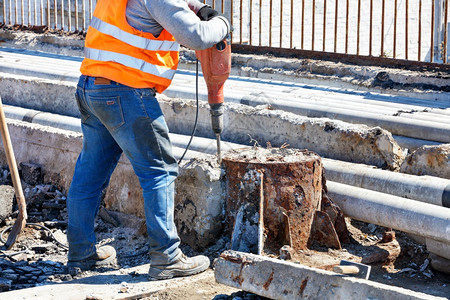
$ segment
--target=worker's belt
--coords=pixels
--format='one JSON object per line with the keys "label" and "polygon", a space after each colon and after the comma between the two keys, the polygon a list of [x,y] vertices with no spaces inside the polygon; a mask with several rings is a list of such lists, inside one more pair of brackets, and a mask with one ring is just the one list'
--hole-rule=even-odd
{"label": "worker's belt", "polygon": [[112,81],[109,79],[101,77],[95,77],[94,81],[94,85],[110,85]]}

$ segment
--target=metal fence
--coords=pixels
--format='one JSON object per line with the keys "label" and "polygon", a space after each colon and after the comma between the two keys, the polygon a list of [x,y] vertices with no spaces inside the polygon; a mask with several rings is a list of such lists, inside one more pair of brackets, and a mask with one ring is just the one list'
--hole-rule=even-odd
{"label": "metal fence", "polygon": [[[271,47],[287,49],[295,49],[373,57],[384,57],[424,62],[448,63],[449,13],[449,0],[202,0],[229,18],[234,28],[232,43],[260,47]],[[82,32],[86,30],[97,0],[0,0],[0,21],[7,26],[21,25],[26,27],[39,26],[46,26],[51,29],[73,32]]]}

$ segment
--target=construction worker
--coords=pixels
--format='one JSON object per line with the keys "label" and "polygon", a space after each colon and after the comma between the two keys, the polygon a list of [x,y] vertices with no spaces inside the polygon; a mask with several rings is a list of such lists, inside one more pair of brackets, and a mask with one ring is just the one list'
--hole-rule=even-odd
{"label": "construction worker", "polygon": [[86,37],[85,46],[85,56],[80,69],[82,74],[77,87],[76,98],[80,110],[83,135],[83,147],[77,161],[67,200],[68,212],[68,267],[85,270],[95,266],[103,266],[115,261],[116,252],[112,246],[97,247],[94,231],[94,221],[100,205],[102,193],[108,185],[111,175],[123,151],[130,161],[142,187],[151,261],[149,280],[167,279],[177,276],[187,276],[201,272],[209,268],[209,259],[205,256],[186,257],[179,248],[180,241],[174,222],[174,181],[178,172],[178,166],[173,154],[166,123],[155,95],[164,91],[170,84],[178,63],[179,44],[197,50],[211,47],[225,38],[231,29],[226,18],[210,7],[196,0],[98,0]]}

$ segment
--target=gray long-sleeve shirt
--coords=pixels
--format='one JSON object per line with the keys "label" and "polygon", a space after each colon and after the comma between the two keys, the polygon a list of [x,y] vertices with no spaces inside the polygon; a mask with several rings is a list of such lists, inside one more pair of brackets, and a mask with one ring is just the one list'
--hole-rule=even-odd
{"label": "gray long-sleeve shirt", "polygon": [[195,50],[205,49],[211,47],[225,38],[229,32],[229,24],[225,17],[219,16],[214,18],[209,21],[201,21],[196,15],[197,11],[205,5],[197,0],[128,0],[127,5],[126,15],[128,23],[133,27],[142,31],[151,33],[157,37],[164,28],[173,35],[178,42],[182,45]]}

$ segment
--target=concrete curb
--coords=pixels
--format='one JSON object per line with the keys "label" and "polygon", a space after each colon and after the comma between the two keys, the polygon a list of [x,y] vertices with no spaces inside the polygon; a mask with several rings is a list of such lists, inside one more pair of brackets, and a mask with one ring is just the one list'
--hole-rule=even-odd
{"label": "concrete curb", "polygon": [[382,284],[362,279],[342,276],[335,273],[267,257],[259,256],[230,250],[223,253],[215,262],[215,277],[217,282],[241,289],[266,297],[273,299],[372,299],[384,300],[399,299],[405,300],[434,299],[446,299],[441,297],[436,297],[398,287]]}

